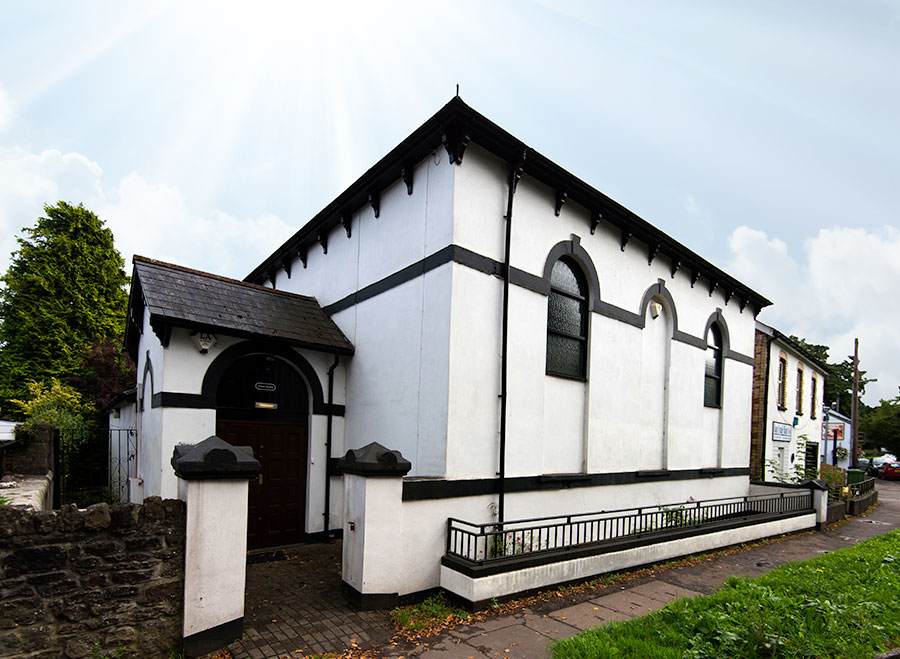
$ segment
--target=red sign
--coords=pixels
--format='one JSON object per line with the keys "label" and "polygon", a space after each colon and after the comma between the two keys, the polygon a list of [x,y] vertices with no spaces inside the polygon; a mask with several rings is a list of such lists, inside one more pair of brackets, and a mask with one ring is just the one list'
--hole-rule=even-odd
{"label": "red sign", "polygon": [[825,425],[825,439],[835,439],[835,431],[837,434],[836,436],[837,440],[843,440],[844,436],[844,423],[829,423]]}

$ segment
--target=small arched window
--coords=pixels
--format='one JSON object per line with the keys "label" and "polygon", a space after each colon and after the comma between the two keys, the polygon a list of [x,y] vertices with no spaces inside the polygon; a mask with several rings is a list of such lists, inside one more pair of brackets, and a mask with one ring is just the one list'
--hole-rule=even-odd
{"label": "small arched window", "polygon": [[588,289],[586,280],[579,266],[571,259],[564,257],[554,263],[551,274],[551,289],[548,306],[546,374],[582,379],[586,378],[587,337],[588,315],[587,296]]}
{"label": "small arched window", "polygon": [[721,407],[722,389],[722,341],[721,330],[714,324],[709,327],[706,338],[707,344],[707,350],[705,370],[704,395],[704,405],[708,407]]}

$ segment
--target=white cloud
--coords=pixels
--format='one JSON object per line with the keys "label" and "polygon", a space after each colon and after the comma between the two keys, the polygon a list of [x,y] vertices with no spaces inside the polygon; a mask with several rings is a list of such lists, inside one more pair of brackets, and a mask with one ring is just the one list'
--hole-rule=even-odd
{"label": "white cloud", "polygon": [[15,237],[23,227],[31,226],[42,213],[44,204],[54,204],[60,200],[82,202],[88,207],[102,200],[102,191],[100,185],[102,170],[98,164],[78,154],[64,154],[54,149],[35,154],[16,147],[0,147],[0,271],[5,272],[10,254],[16,247]]}
{"label": "white cloud", "polygon": [[277,216],[268,214],[247,218],[239,218],[218,210],[202,215],[194,213],[189,209],[183,196],[177,188],[160,184],[152,185],[135,172],[122,179],[113,197],[98,210],[115,234],[120,251],[128,259],[135,253],[241,279],[261,260],[282,243],[291,234],[291,229]]}
{"label": "white cloud", "polygon": [[805,241],[802,255],[792,256],[783,240],[769,237],[763,232],[743,226],[734,230],[729,241],[731,259],[727,270],[773,302],[773,306],[762,311],[760,319],[787,334],[795,334],[815,343],[829,345],[831,361],[839,361],[852,354],[854,338],[859,338],[861,368],[880,381],[868,385],[865,399],[868,404],[876,404],[879,398],[891,398],[897,395],[900,382],[900,308],[895,302],[894,287],[900,279],[900,231],[890,225],[874,231],[857,228],[835,227],[819,230],[815,236]]}
{"label": "white cloud", "polygon": [[13,114],[13,107],[8,95],[2,85],[0,85],[0,133],[8,126]]}
{"label": "white cloud", "polygon": [[126,260],[126,270],[130,269],[131,256],[136,253],[240,279],[290,235],[292,229],[276,216],[271,214],[239,218],[218,210],[199,212],[194,211],[176,186],[149,183],[137,173],[130,174],[111,186],[108,194],[100,165],[79,154],[50,150],[37,154],[18,148],[0,148],[0,273],[8,267],[10,253],[16,248],[15,235],[24,227],[33,225],[43,211],[43,205],[63,200],[72,203],[82,203],[100,216],[114,233],[117,247]]}

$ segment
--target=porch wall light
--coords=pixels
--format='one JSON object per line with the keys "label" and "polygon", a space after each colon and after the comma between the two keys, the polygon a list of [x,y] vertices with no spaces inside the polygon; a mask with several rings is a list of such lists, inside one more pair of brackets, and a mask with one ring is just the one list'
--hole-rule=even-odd
{"label": "porch wall light", "polygon": [[217,338],[215,334],[198,332],[193,332],[191,337],[197,348],[200,354],[207,354],[209,349],[213,347],[217,342]]}

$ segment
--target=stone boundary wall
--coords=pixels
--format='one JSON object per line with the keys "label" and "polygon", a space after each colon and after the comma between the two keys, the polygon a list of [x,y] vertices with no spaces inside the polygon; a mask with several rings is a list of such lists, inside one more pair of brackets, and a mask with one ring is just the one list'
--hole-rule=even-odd
{"label": "stone boundary wall", "polygon": [[185,502],[150,497],[141,504],[96,504],[82,511],[70,504],[57,511],[38,512],[21,507],[0,506],[0,657],[46,658],[67,657],[73,659],[90,656],[93,647],[98,643],[106,656],[117,652],[126,657],[166,657],[181,645],[184,578]]}

